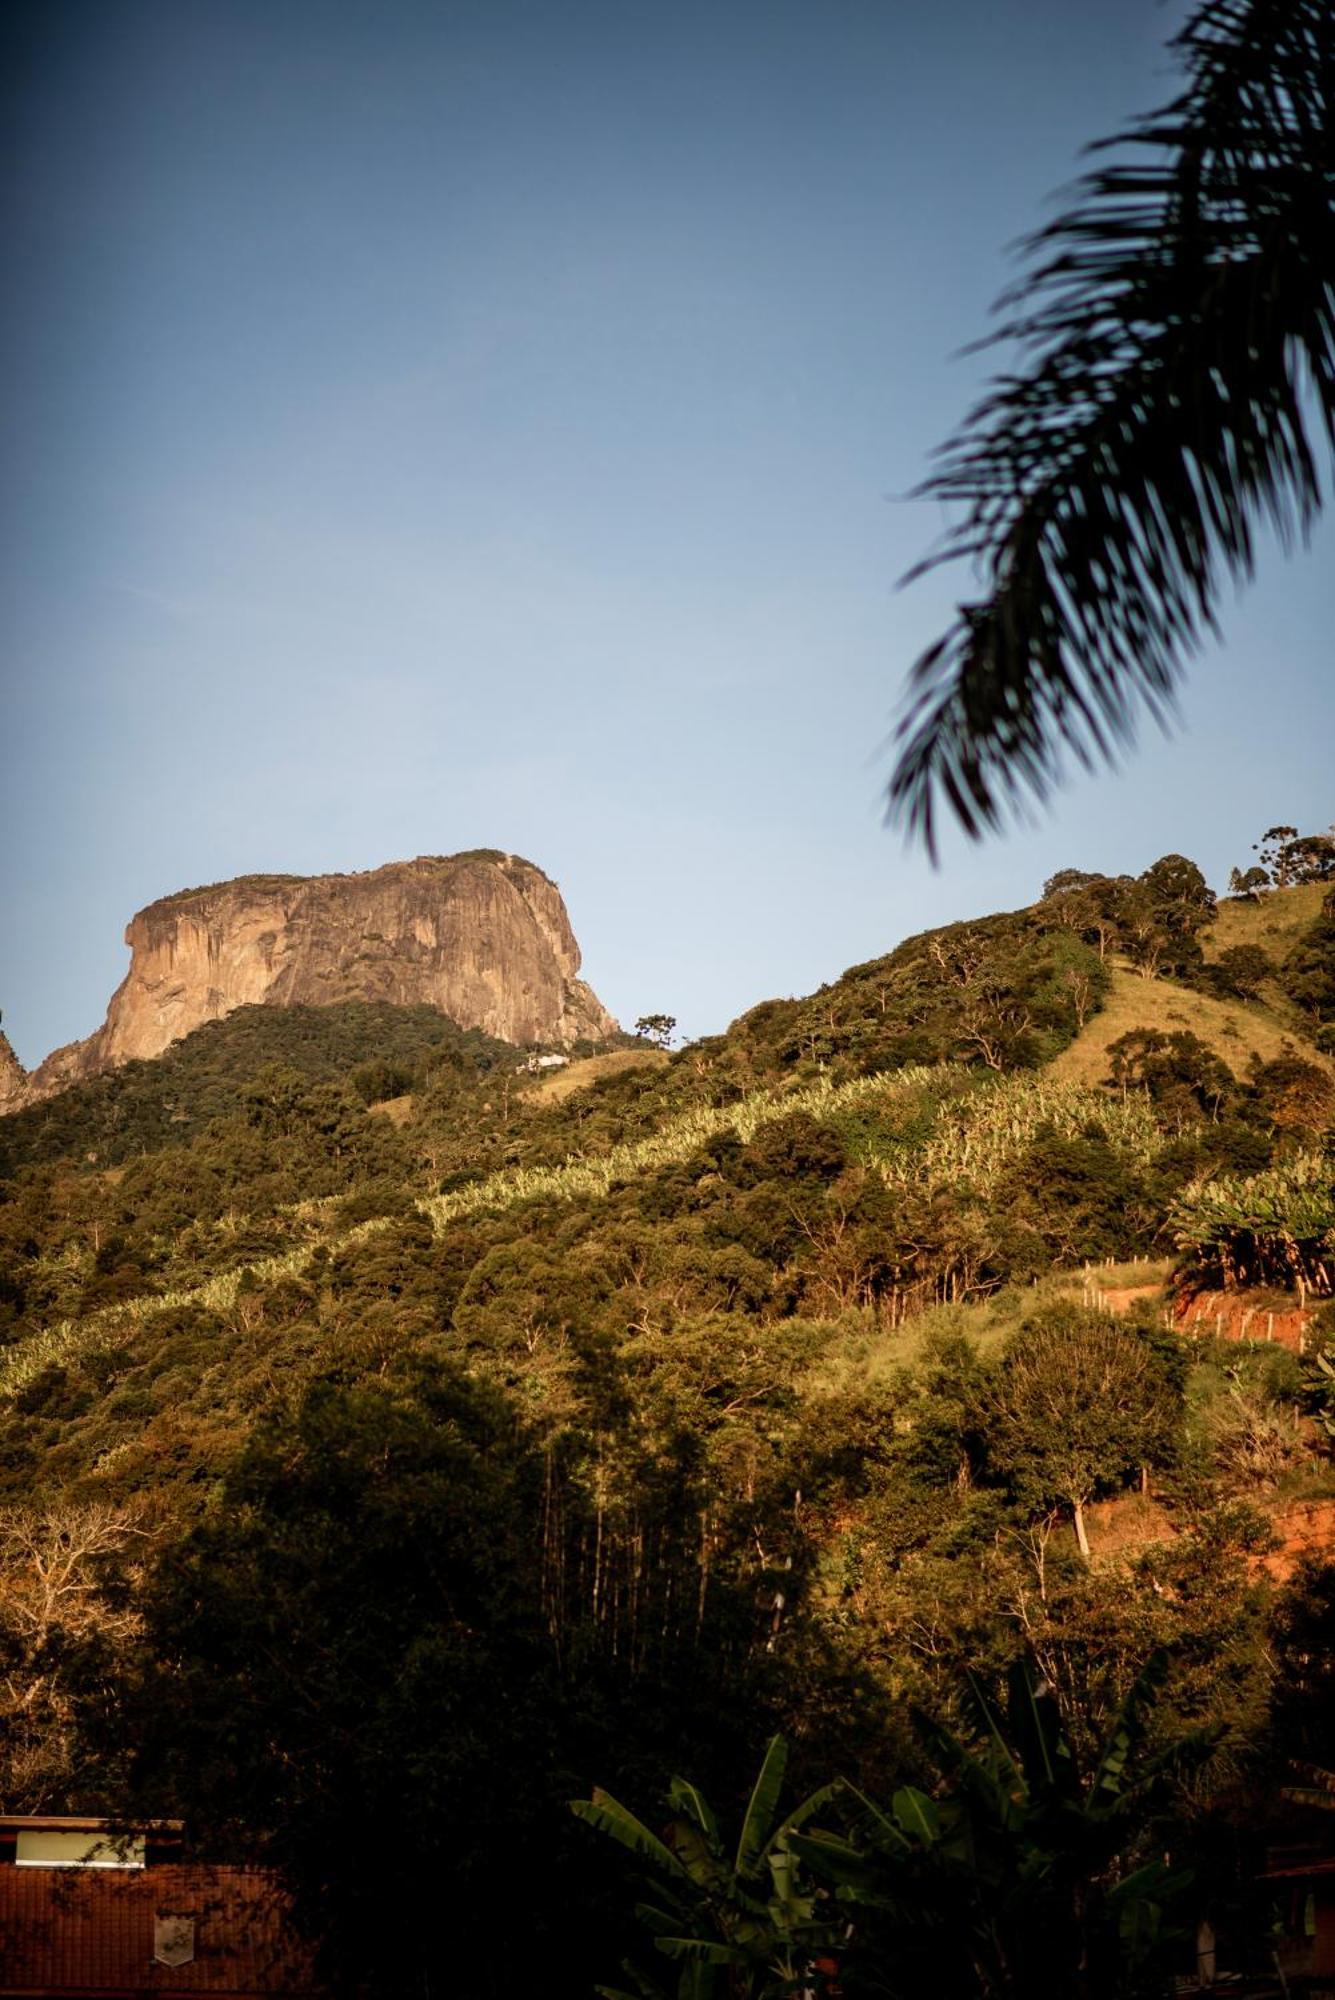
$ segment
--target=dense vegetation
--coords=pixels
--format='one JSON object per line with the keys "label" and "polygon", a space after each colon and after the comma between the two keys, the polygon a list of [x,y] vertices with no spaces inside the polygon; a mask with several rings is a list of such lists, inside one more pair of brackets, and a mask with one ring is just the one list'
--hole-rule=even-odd
{"label": "dense vegetation", "polygon": [[[991,1798],[969,1743],[982,1718],[1043,1689],[1043,1728],[1090,1780],[1149,1659],[1156,1696],[1132,1703],[1148,1778],[1085,1856],[1107,1922],[1134,1906],[1137,1945],[1102,1992],[1157,1993],[1182,1954],[1177,1928],[1208,1911],[1239,1962],[1266,1937],[1251,1880],[1291,1756],[1335,1765],[1330,1717],[1307,1698],[1313,1659],[1335,1636],[1328,1570],[1266,1570],[1286,1509],[1335,1496],[1330,1459],[1335,1094],[1300,994],[1313,939],[1306,903],[1279,956],[1239,969],[1199,870],[1171,856],[1135,880],[1065,874],[1032,909],[921,935],[804,1000],[765,1002],[718,1036],[554,1098],[516,1052],[417,1009],[247,1010],[140,1064],[7,1121],[0,1303],[0,1505],[7,1808],[183,1811],[201,1846],[278,1861],[340,1980],[385,1991],[586,1993],[631,1953],[650,1991],[780,1994],[779,1953],[643,1955],[628,1891],[566,1802],[602,1785],[648,1814],[674,1771],[739,1815],[767,1737],[785,1736],[797,1789],[849,1778],[810,1821],[800,1971],[820,1952],[835,1884],[880,1882],[839,1961],[844,1990],[924,1991],[865,1801],[909,1799],[912,1903],[930,1913],[928,1882],[954,1884]],[[1172,1320],[1170,1272],[1181,1292],[1246,1288],[1251,1310],[1307,1311],[1305,1347],[1185,1338]],[[1286,1052],[1242,1071],[1173,1020],[1169,972],[1279,1025]],[[1146,1009],[1092,1087],[1047,1074],[1131,966]],[[951,1960],[951,1993],[1007,1991],[966,1951]],[[528,1855],[521,1918],[496,1924],[497,1885]],[[1016,1839],[1052,1838],[1039,1794]],[[1117,1888],[1167,1851],[1173,1868]]]}
{"label": "dense vegetation", "polygon": [[388,1098],[438,1072],[481,1073],[513,1059],[511,1049],[474,1029],[464,1030],[428,1006],[401,1007],[382,1002],[345,1002],[329,1006],[243,1007],[221,1021],[203,1026],[152,1061],[133,1061],[0,1120],[0,1175],[41,1162],[71,1159],[102,1167],[193,1140],[215,1119],[237,1116],[260,1077],[277,1065],[308,1085],[349,1085],[363,1103]]}

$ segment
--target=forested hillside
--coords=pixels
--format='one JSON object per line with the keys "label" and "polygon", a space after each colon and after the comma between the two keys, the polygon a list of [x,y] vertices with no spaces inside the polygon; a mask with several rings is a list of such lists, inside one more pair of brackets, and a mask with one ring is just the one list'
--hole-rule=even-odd
{"label": "forested hillside", "polygon": [[[1,1122],[0,1461],[7,1809],[182,1813],[201,1850],[277,1861],[338,1982],[384,1992],[587,1994],[630,1953],[644,1992],[780,1994],[827,1976],[853,1994],[944,1992],[1022,1991],[929,1950],[921,1927],[984,1892],[957,1873],[974,1730],[1038,1688],[1046,1741],[1087,1771],[1113,1728],[1154,1778],[1125,1784],[1077,1922],[1049,1870],[1035,1919],[1086,1965],[1096,1927],[1110,1994],[1162,1992],[1207,1910],[1237,1965],[1268,1962],[1270,1914],[1257,1879],[1266,1834],[1291,1824],[1290,1762],[1335,1767],[1335,1465],[1335,1305],[1335,849],[1279,828],[1295,879],[1239,881],[1223,906],[1180,855],[1135,878],[1059,875],[1032,908],[922,934],[803,999],[763,1002],[718,1036],[548,1095],[519,1052],[420,1008],[245,1009],[169,1050]],[[790,1742],[791,1794],[847,1779],[780,1848],[792,1905],[755,1844],[741,1888],[678,1889],[671,1922],[705,1927],[694,1950],[657,1951],[598,1827],[657,1862],[607,1807],[575,1817],[567,1804],[604,1786],[660,1828],[668,1778],[684,1773],[733,1823],[774,1733]],[[1037,1819],[996,1877],[1033,1878]],[[901,1789],[891,1841],[864,1805]],[[837,1881],[865,1914],[830,1927]],[[707,1842],[699,1792],[675,1800]]]}

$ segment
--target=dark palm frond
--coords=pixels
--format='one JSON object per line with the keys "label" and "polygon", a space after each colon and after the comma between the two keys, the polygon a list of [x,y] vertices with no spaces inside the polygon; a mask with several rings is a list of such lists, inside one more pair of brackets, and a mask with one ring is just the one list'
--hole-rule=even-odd
{"label": "dark palm frond", "polygon": [[1023,372],[999,378],[939,455],[939,468],[918,492],[965,509],[961,520],[907,580],[962,558],[980,569],[983,592],[912,668],[888,810],[934,851],[939,799],[973,838],[1050,792],[1068,751],[1088,768],[1130,744],[1141,706],[1166,721],[1185,659],[1212,630],[1221,576],[1250,576],[1255,528],[1268,519],[1286,541],[1306,531],[1323,498],[1319,463],[1335,440],[1335,13],[1331,0],[1205,0],[1175,41],[1189,80],[1172,105],[1130,127],[1117,158],[1081,180],[1072,209],[1029,242],[1033,273],[1000,302],[1004,320],[993,340],[1019,342]]}

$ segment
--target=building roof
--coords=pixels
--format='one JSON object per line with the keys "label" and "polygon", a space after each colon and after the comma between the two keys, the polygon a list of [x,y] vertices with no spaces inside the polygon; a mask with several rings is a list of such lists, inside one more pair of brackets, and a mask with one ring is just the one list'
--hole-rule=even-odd
{"label": "building roof", "polygon": [[[286,1899],[272,1874],[263,1870],[172,1863],[128,1873],[32,1867],[0,1867],[0,1997],[44,1996],[44,2000],[82,2000],[86,1997],[227,1995],[227,2000],[288,2000],[319,1993],[312,1955],[293,1931]],[[161,1917],[194,1919],[194,1958],[173,1968],[155,1960],[155,1927]]]}
{"label": "building roof", "polygon": [[[42,1814],[13,1815],[0,1814],[0,1833],[30,1830],[112,1832],[122,1829],[122,1823],[102,1816]],[[182,1821],[166,1819],[155,1820],[137,1819],[123,1823],[123,1830],[140,1834],[179,1835],[182,1829]]]}

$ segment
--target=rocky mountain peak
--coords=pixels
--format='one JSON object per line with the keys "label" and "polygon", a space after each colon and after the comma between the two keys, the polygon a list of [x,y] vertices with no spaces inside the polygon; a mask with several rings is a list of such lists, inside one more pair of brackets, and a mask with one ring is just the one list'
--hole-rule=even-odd
{"label": "rocky mountain peak", "polygon": [[355,999],[431,1005],[460,1024],[517,1044],[540,1042],[562,1046],[615,1033],[617,1025],[579,974],[580,953],[560,891],[534,863],[496,849],[445,856],[423,856],[360,873],[313,876],[255,875],[179,892],[150,905],[132,917],[125,934],[132,956],[128,973],[109,1003],[105,1022],[91,1037],[57,1050],[26,1077],[6,1042],[0,1052],[0,1111],[11,1110],[132,1059],[152,1058],[194,1029],[246,1005],[319,1005]]}

